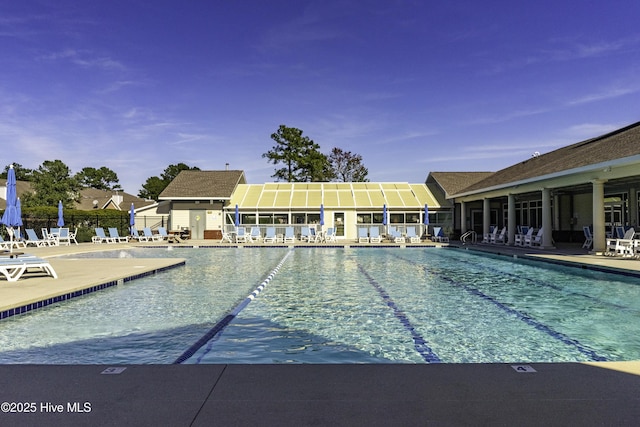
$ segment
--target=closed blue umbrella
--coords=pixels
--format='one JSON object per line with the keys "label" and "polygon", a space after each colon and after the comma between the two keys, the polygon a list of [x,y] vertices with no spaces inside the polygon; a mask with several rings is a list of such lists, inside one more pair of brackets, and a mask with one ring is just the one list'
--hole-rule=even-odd
{"label": "closed blue umbrella", "polygon": [[13,227],[18,227],[22,225],[20,214],[16,206],[17,202],[16,183],[15,170],[11,164],[7,175],[6,190],[6,208],[0,222],[10,229],[10,237],[11,239],[10,250],[13,250]]}
{"label": "closed blue umbrella", "polygon": [[325,222],[324,221],[324,209],[323,204],[321,204],[320,209],[320,225],[323,226],[324,226]]}
{"label": "closed blue umbrella", "polygon": [[62,227],[64,226],[63,209],[63,205],[61,201],[59,201],[58,208],[58,216],[57,225],[58,227]]}
{"label": "closed blue umbrella", "polygon": [[236,203],[235,210],[235,226],[238,227],[240,223],[239,214],[239,209],[237,204]]}
{"label": "closed blue umbrella", "polygon": [[133,227],[135,224],[135,210],[133,202],[131,205],[130,212],[130,216],[129,220],[130,230],[131,235],[133,235]]}
{"label": "closed blue umbrella", "polygon": [[429,223],[428,210],[428,206],[426,203],[424,206],[424,217],[423,219],[424,225],[428,225]]}
{"label": "closed blue umbrella", "polygon": [[383,206],[383,213],[382,224],[386,226],[387,224],[387,208],[385,203]]}

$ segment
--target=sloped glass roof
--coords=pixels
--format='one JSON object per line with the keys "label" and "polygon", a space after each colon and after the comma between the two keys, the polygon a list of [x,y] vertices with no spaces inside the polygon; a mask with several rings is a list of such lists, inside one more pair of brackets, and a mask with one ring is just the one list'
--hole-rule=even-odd
{"label": "sloped glass roof", "polygon": [[425,184],[393,183],[377,183],[367,182],[365,183],[276,183],[254,184],[239,184],[231,197],[230,206],[238,205],[242,209],[317,209],[322,203],[326,209],[338,209],[342,208],[353,209],[380,209],[385,203],[388,209],[409,210],[423,209],[425,204],[437,210],[440,206]]}

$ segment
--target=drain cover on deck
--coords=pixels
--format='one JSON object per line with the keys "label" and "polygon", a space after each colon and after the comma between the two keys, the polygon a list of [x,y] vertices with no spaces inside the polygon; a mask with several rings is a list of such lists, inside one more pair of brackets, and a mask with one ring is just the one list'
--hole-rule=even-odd
{"label": "drain cover on deck", "polygon": [[102,371],[101,374],[119,374],[123,372],[126,368],[127,367],[109,367]]}
{"label": "drain cover on deck", "polygon": [[511,365],[511,366],[516,372],[523,373],[530,373],[537,372],[534,368],[529,365]]}

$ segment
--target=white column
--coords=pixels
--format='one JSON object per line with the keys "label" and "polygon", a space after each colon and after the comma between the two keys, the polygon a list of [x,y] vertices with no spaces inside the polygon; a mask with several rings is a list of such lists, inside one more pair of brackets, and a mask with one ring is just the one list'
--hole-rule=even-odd
{"label": "white column", "polygon": [[490,199],[486,198],[484,199],[483,200],[483,235],[489,234],[490,232]]}
{"label": "white column", "polygon": [[634,227],[634,230],[638,228],[637,220],[638,216],[638,204],[637,189],[633,187],[629,189],[628,206],[628,212],[629,218],[628,216],[627,220],[630,226]]}
{"label": "white column", "polygon": [[508,245],[515,245],[516,218],[515,199],[516,198],[514,194],[508,194],[508,225],[507,223],[508,230]]}
{"label": "white column", "polygon": [[597,179],[592,181],[593,189],[593,199],[592,203],[593,217],[593,252],[602,252],[605,250],[606,242],[605,226],[604,203],[604,186],[605,180],[599,180]]}
{"label": "white column", "polygon": [[460,222],[461,234],[463,234],[467,232],[466,210],[466,202],[462,201],[460,203]]}
{"label": "white column", "polygon": [[542,191],[542,223],[543,231],[541,248],[553,248],[552,235],[552,222],[551,199],[551,192],[549,188],[543,188]]}

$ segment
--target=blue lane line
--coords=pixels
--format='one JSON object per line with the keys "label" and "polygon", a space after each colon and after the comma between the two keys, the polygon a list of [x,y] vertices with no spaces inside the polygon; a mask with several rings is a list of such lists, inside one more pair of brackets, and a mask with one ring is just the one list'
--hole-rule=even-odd
{"label": "blue lane line", "polygon": [[211,349],[211,343],[215,341],[214,339],[221,334],[226,327],[250,302],[256,298],[259,294],[275,276],[293,250],[291,248],[261,284],[227,315],[221,320],[195,343],[173,362],[173,364],[180,364],[184,362],[194,355],[198,350],[206,344],[210,343],[203,355],[198,358],[197,363],[201,361],[203,356],[207,354]]}
{"label": "blue lane line", "polygon": [[473,287],[459,282],[443,275],[437,274],[431,271],[426,267],[415,262],[401,257],[396,257],[420,267],[428,274],[434,275],[443,280],[470,293],[496,305],[497,307],[514,316],[537,329],[566,344],[574,347],[580,352],[588,356],[594,361],[607,361],[607,358],[598,354],[593,350],[578,341],[538,321],[526,314],[505,305],[492,297]]}
{"label": "blue lane line", "polygon": [[[485,266],[479,263],[471,262],[468,263],[484,271],[489,271],[493,273],[498,272],[504,275],[527,281],[537,286],[543,287],[547,287],[565,294],[565,295],[578,296],[595,301],[603,305],[625,310],[633,310],[633,308],[610,302],[601,299],[587,294],[576,292],[567,291],[560,286],[539,280],[523,277],[516,274],[498,269],[493,269]],[[477,256],[481,255],[474,255]]]}
{"label": "blue lane line", "polygon": [[369,282],[379,293],[387,305],[389,307],[393,310],[395,317],[398,318],[404,327],[411,335],[414,342],[414,346],[416,350],[427,363],[440,363],[441,360],[428,345],[424,338],[418,333],[406,315],[391,298],[387,291],[380,285],[373,278],[362,266],[358,264],[358,268],[363,275],[367,278]]}

